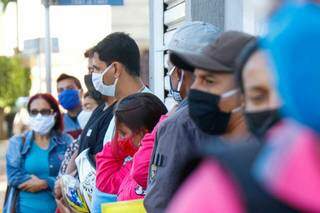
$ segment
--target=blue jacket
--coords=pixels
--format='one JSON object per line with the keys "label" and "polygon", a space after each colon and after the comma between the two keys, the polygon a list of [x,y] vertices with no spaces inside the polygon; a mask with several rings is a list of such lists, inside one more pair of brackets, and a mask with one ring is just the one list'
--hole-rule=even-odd
{"label": "blue jacket", "polygon": [[[22,135],[14,136],[10,138],[8,147],[6,155],[6,164],[8,184],[17,188],[21,184],[31,178],[29,174],[25,171],[23,167],[25,158],[29,151],[33,142],[33,131],[28,131]],[[73,139],[68,135],[64,133],[60,134],[53,132],[51,134],[49,146],[49,176],[46,180],[50,189],[53,190],[55,181],[58,174],[61,163],[64,157],[65,152],[70,143],[71,144]],[[23,144],[23,137],[25,138],[25,142]]]}

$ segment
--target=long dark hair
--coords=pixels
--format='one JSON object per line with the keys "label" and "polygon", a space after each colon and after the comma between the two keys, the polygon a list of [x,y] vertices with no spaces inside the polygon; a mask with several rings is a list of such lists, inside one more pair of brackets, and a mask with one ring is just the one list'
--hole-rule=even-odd
{"label": "long dark hair", "polygon": [[167,113],[167,109],[160,99],[156,96],[152,94],[148,93],[136,93],[125,98],[120,101],[115,107],[114,112],[116,120],[116,124],[121,123],[125,124],[132,132],[137,132],[142,129],[146,129],[149,132],[151,132],[158,122],[161,116],[162,115]]}
{"label": "long dark hair", "polygon": [[38,93],[30,98],[27,107],[29,113],[30,111],[30,107],[33,101],[37,99],[42,99],[46,101],[50,106],[56,115],[56,121],[54,126],[52,130],[54,130],[60,133],[62,133],[64,128],[63,125],[63,120],[62,115],[60,111],[58,102],[57,101],[51,94],[47,93]]}

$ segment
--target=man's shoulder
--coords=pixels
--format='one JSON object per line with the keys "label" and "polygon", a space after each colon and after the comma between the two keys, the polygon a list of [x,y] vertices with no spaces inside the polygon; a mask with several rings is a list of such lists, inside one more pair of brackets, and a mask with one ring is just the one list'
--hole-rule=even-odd
{"label": "man's shoulder", "polygon": [[189,110],[188,106],[186,106],[180,109],[172,115],[160,125],[159,129],[172,128],[176,128],[195,127],[193,122],[189,114]]}

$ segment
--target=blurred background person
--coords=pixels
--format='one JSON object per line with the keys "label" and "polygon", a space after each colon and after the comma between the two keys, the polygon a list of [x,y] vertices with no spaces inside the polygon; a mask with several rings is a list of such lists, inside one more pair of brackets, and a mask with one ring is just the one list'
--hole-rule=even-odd
{"label": "blurred background person", "polygon": [[259,182],[271,193],[276,197],[299,211],[306,212],[320,212],[320,199],[318,195],[320,188],[320,173],[317,165],[320,163],[320,148],[319,139],[320,123],[318,118],[320,115],[319,109],[320,101],[315,92],[319,90],[320,71],[320,63],[317,53],[320,47],[319,37],[320,35],[320,5],[319,1],[310,1],[287,1],[283,5],[270,19],[269,24],[269,32],[264,44],[267,48],[275,68],[277,86],[284,105],[283,110],[285,115],[291,119],[285,121],[280,129],[274,132],[268,140],[268,142],[256,164],[255,170],[255,174]]}
{"label": "blurred background person", "polygon": [[29,127],[31,130],[21,135],[15,136],[10,139],[6,157],[8,182],[10,186],[19,191],[19,196],[14,208],[20,212],[55,212],[56,206],[52,193],[54,186],[55,179],[58,174],[61,162],[68,145],[72,142],[72,138],[63,132],[63,120],[58,103],[50,94],[37,94],[29,99],[27,108],[29,113]]}
{"label": "blurred background person", "polygon": [[84,129],[90,118],[95,109],[104,102],[102,99],[95,99],[95,98],[91,96],[89,92],[88,92],[84,94],[82,102],[82,110],[79,114],[77,118],[80,125],[81,129]]}
{"label": "blurred background person", "polygon": [[[86,94],[85,92],[82,102],[82,110],[78,116],[78,121],[82,129],[84,129],[90,118],[92,114],[99,105],[104,101],[100,100],[97,100],[90,96],[88,92]],[[79,147],[79,139],[75,140],[74,140],[72,144],[68,147],[64,157],[64,159],[61,165],[60,171],[59,175],[68,174],[75,174],[76,170],[76,165],[74,161],[78,153]]]}
{"label": "blurred background person", "polygon": [[[263,43],[271,57],[276,77],[276,84],[270,79],[271,75],[253,76],[254,72],[250,71],[250,58],[242,75],[246,100],[251,115],[252,111],[262,112],[258,103],[261,99],[261,106],[266,105],[264,100],[269,100],[269,107],[263,109],[269,116],[264,115],[257,124],[258,136],[264,135],[265,144],[262,149],[258,147],[229,149],[219,153],[211,153],[214,157],[202,164],[195,174],[190,177],[184,189],[180,191],[176,199],[177,207],[174,203],[168,212],[185,212],[189,208],[201,209],[206,200],[194,202],[192,200],[192,194],[202,194],[218,195],[217,199],[210,199],[211,205],[205,207],[206,211],[219,211],[222,207],[225,212],[254,212],[264,210],[268,212],[318,212],[320,209],[318,192],[320,188],[319,182],[320,174],[317,166],[320,162],[319,153],[319,122],[317,118],[319,99],[315,98],[314,91],[319,90],[319,74],[320,64],[316,53],[320,47],[318,40],[320,33],[320,9],[319,4],[314,2],[304,3],[291,1],[284,4],[271,18],[269,25],[269,33]],[[282,101],[278,99],[270,89],[266,90],[265,83],[267,78],[274,91],[276,85]],[[284,119],[279,123],[275,112],[279,110],[279,106],[283,108]],[[250,57],[259,61],[259,52]],[[260,88],[261,92],[255,93],[255,87]],[[262,134],[269,128],[268,134]],[[191,201],[193,205],[186,205]],[[308,41],[302,44],[301,40]],[[214,204],[214,200],[220,201]],[[303,70],[308,70],[307,74]]]}
{"label": "blurred background person", "polygon": [[30,97],[21,97],[19,98],[18,98],[15,105],[16,105],[17,112],[14,118],[13,125],[13,130],[12,130],[14,135],[22,134],[24,132],[28,129],[28,115],[27,106],[29,98]]}
{"label": "blurred background person", "polygon": [[80,81],[76,77],[69,75],[65,74],[61,74],[57,80],[57,88],[59,103],[68,112],[63,114],[64,128],[64,132],[70,134],[76,140],[80,134],[82,130],[78,122],[77,118],[81,110],[81,99],[83,94],[82,87]]}

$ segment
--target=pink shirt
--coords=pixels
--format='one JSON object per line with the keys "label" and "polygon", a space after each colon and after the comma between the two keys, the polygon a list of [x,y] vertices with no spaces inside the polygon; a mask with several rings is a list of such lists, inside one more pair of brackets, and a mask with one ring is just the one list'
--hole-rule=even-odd
{"label": "pink shirt", "polygon": [[112,151],[111,143],[107,143],[104,147],[101,153],[97,154],[97,171],[96,184],[98,189],[103,192],[111,194],[118,194],[118,200],[125,200],[140,199],[144,197],[144,192],[146,188],[150,161],[157,132],[159,126],[161,122],[165,120],[168,117],[165,115],[160,118],[160,120],[157,125],[151,133],[147,133],[141,141],[141,145],[139,149],[134,155],[132,160],[124,163],[127,156],[125,153],[118,153],[118,156],[114,156]]}

